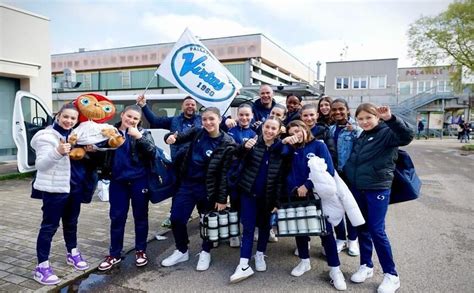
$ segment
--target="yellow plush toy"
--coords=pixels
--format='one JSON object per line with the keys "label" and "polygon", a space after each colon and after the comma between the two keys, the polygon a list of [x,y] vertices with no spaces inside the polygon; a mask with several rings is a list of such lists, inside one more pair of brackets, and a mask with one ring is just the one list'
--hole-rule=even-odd
{"label": "yellow plush toy", "polygon": [[81,95],[73,102],[80,114],[79,119],[80,123],[78,127],[74,129],[69,137],[68,142],[74,146],[69,155],[72,160],[79,160],[83,158],[86,152],[83,146],[92,145],[98,150],[105,150],[117,148],[123,144],[125,140],[114,126],[104,123],[113,118],[115,112],[115,108],[112,102],[104,96],[90,93]]}

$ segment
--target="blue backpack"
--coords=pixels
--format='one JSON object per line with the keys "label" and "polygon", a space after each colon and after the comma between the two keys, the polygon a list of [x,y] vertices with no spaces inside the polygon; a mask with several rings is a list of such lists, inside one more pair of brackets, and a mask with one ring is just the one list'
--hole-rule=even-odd
{"label": "blue backpack", "polygon": [[407,152],[402,150],[398,150],[398,158],[396,162],[396,166],[394,174],[394,178],[391,189],[390,200],[390,204],[408,201],[416,199],[420,196],[421,187],[422,185],[421,181],[416,173],[414,165],[411,158]]}
{"label": "blue backpack", "polygon": [[151,163],[150,169],[148,173],[148,178],[150,201],[155,204],[160,202],[170,197],[175,193],[176,181],[176,177],[172,163],[165,155],[163,149],[156,147],[153,161]]}

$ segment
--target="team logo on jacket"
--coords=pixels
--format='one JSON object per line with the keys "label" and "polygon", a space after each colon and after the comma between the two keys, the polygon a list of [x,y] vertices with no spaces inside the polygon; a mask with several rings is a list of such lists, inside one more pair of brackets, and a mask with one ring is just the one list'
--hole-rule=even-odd
{"label": "team logo on jacket", "polygon": [[205,154],[206,154],[206,156],[210,157],[212,155],[213,151],[211,150],[207,150]]}
{"label": "team logo on jacket", "polygon": [[236,91],[236,87],[227,73],[221,69],[222,65],[215,58],[207,49],[199,44],[187,44],[178,49],[174,54],[171,61],[171,69],[173,76],[182,88],[194,96],[209,102],[220,102],[225,101],[233,97]]}
{"label": "team logo on jacket", "polygon": [[317,156],[313,153],[309,153],[306,155],[307,159],[310,159],[315,157]]}

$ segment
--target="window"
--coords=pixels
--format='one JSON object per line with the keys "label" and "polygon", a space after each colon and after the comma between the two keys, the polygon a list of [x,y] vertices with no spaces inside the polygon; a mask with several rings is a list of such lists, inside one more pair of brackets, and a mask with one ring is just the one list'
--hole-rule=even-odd
{"label": "window", "polygon": [[386,87],[386,82],[387,76],[385,75],[382,75],[378,76],[370,76],[370,89],[385,89]]}
{"label": "window", "polygon": [[349,77],[336,77],[335,80],[335,89],[349,89]]}
{"label": "window", "polygon": [[245,84],[246,84],[245,75],[245,64],[243,63],[239,64],[224,64],[224,65],[233,75],[240,83]]}
{"label": "window", "polygon": [[120,72],[101,72],[100,77],[100,90],[117,89],[121,89],[122,87],[122,73]]}
{"label": "window", "polygon": [[352,88],[355,89],[366,89],[367,87],[368,81],[368,77],[366,76],[353,76],[352,79]]}
{"label": "window", "polygon": [[452,91],[452,88],[449,81],[445,80],[439,80],[437,86],[437,91],[440,92],[448,92]]}
{"label": "window", "polygon": [[399,94],[402,95],[410,95],[411,93],[411,89],[412,83],[410,82],[399,82]]}
{"label": "window", "polygon": [[431,89],[431,81],[427,80],[423,81],[418,81],[417,84],[417,93],[421,93],[427,91]]}
{"label": "window", "polygon": [[[157,70],[151,69],[149,70],[134,70],[130,72],[131,86],[133,88],[145,88],[148,84],[154,77],[154,72]],[[155,79],[150,86],[150,87],[155,88],[153,87],[158,87],[158,79]]]}

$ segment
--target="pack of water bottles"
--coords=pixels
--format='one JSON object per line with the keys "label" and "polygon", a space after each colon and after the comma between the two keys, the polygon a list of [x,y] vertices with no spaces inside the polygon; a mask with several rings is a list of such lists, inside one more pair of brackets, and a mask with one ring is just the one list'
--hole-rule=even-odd
{"label": "pack of water bottles", "polygon": [[318,236],[327,235],[326,220],[327,216],[325,216],[323,212],[320,198],[315,193],[315,195],[311,192],[304,201],[290,201],[281,205],[277,212],[277,219],[278,237],[305,236]]}
{"label": "pack of water bottles", "polygon": [[202,239],[207,240],[214,242],[227,239],[231,237],[240,236],[240,229],[238,213],[237,211],[231,211],[226,209],[218,212],[211,212],[205,215],[201,215],[200,224],[200,235]]}

